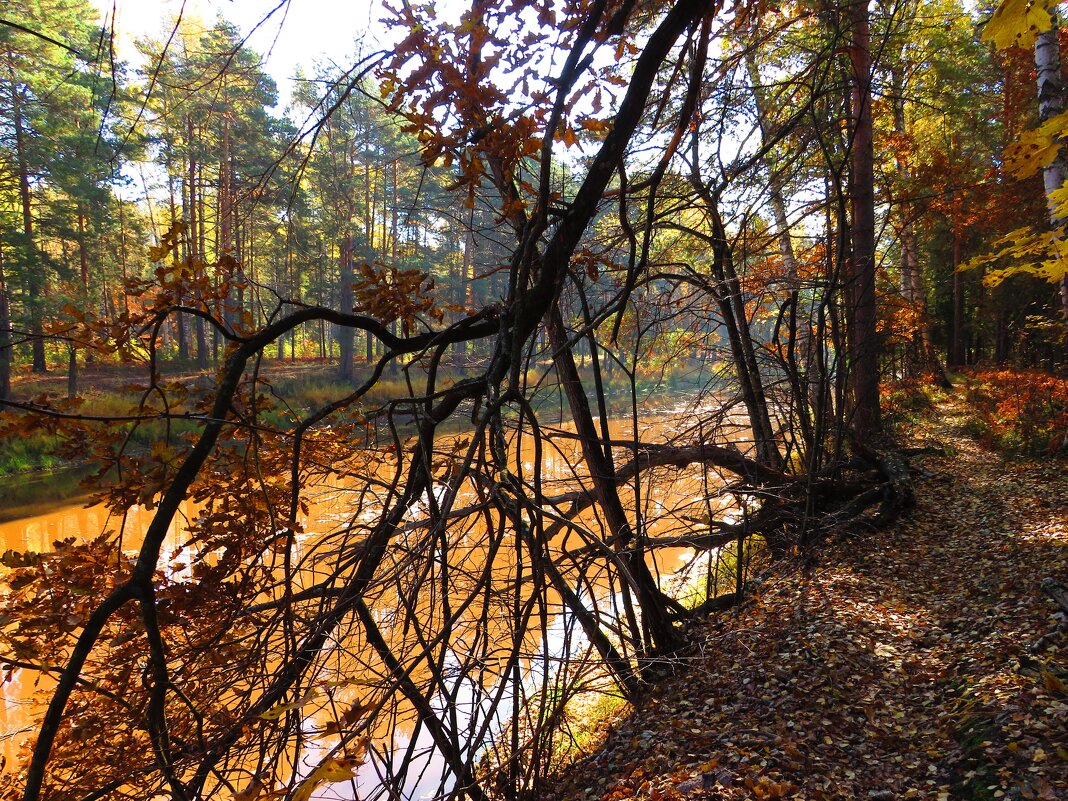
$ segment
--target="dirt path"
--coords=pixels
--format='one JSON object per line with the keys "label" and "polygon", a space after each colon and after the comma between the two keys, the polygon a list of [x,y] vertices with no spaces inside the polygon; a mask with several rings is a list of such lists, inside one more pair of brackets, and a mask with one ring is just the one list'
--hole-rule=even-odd
{"label": "dirt path", "polygon": [[925,476],[917,479],[917,508],[889,531],[855,537],[827,548],[815,566],[793,569],[767,585],[749,609],[710,620],[698,633],[701,651],[632,716],[616,725],[603,749],[569,772],[562,798],[723,799],[1068,799],[1068,624],[1039,586],[1046,575],[1068,584],[1068,466],[1062,462],[1007,462],[963,434],[957,408],[947,403],[920,437],[946,444],[949,456],[916,459]]}

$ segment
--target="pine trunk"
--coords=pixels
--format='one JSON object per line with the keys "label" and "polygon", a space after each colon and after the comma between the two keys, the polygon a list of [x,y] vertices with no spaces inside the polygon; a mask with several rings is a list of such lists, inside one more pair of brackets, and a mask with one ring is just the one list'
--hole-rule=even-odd
{"label": "pine trunk", "polygon": [[851,117],[852,144],[850,182],[852,254],[849,263],[848,283],[852,312],[850,316],[849,336],[854,404],[852,427],[858,438],[864,439],[881,431],[875,279],[874,161],[871,98],[871,62],[867,0],[860,0],[849,5],[851,45],[849,52],[852,70]]}
{"label": "pine trunk", "polygon": [[15,151],[23,229],[27,262],[25,280],[27,295],[28,326],[32,344],[32,370],[37,373],[46,373],[47,369],[42,323],[43,310],[42,299],[45,289],[45,277],[43,265],[36,264],[31,195],[28,164],[25,153],[25,135],[22,116],[22,98],[13,74],[11,83],[13,127],[15,136]]}
{"label": "pine trunk", "polygon": [[[768,173],[769,200],[778,234],[779,249],[783,264],[784,277],[790,290],[795,292],[798,288],[798,270],[785,203],[785,188],[781,172],[774,167],[769,156],[765,155],[762,160]],[[768,137],[766,117],[769,109],[754,52],[750,49],[746,54],[745,61],[752,88],[758,119],[762,146],[766,144]]]}
{"label": "pine trunk", "polygon": [[[899,224],[900,258],[900,287],[903,299],[915,312],[915,327],[912,333],[912,342],[905,355],[905,372],[909,374],[929,373],[941,387],[950,387],[949,382],[932,340],[926,290],[916,250],[916,239],[913,208],[909,202],[899,202],[900,218]],[[907,189],[912,177],[910,167],[904,155],[908,134],[905,112],[905,87],[900,68],[895,67],[890,70],[892,93],[894,128],[898,141],[902,144],[895,159],[895,164],[900,185]]]}
{"label": "pine trunk", "polygon": [[[198,270],[207,271],[203,264],[206,260],[206,243],[202,169],[202,164],[190,159],[190,180],[193,199],[190,232],[191,247],[193,248],[195,262],[200,264]],[[198,315],[195,322],[195,331],[197,351],[197,368],[203,370],[208,369],[210,362],[208,340],[205,320]],[[189,125],[190,138],[192,136],[192,121]]]}
{"label": "pine trunk", "polygon": [[959,268],[961,263],[962,248],[960,234],[954,229],[953,236],[952,263],[952,296],[953,318],[949,361],[952,366],[961,366],[965,364],[965,330],[964,313],[965,309],[963,279]]}
{"label": "pine trunk", "polygon": [[12,359],[10,311],[4,266],[4,254],[1,241],[0,244],[0,400],[11,398],[11,373]]}
{"label": "pine trunk", "polygon": [[[353,272],[353,238],[350,232],[343,240],[340,247],[339,269],[339,289],[341,312],[346,313],[352,313],[354,304],[353,284],[355,279]],[[341,378],[345,380],[352,380],[355,374],[354,367],[354,328],[347,326],[338,326],[337,333],[340,355],[339,373]]]}

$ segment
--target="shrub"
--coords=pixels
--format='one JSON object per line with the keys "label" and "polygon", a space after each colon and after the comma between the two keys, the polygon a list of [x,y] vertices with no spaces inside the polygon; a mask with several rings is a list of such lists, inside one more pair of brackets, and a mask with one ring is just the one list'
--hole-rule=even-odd
{"label": "shrub", "polygon": [[977,370],[968,374],[967,399],[975,411],[978,431],[984,443],[1006,452],[1027,455],[1052,455],[1068,452],[1068,379],[1037,371]]}
{"label": "shrub", "polygon": [[881,389],[881,402],[885,420],[889,428],[897,428],[917,423],[922,415],[933,409],[936,394],[940,392],[934,385],[933,381],[917,378],[911,378],[885,383]]}

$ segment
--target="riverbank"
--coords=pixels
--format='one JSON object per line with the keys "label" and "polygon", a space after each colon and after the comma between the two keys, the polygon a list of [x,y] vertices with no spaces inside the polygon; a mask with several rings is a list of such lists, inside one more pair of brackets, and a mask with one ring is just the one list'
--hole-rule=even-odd
{"label": "riverbank", "polygon": [[1068,799],[1068,629],[1065,614],[1041,588],[1046,576],[1068,585],[1068,468],[1063,459],[1011,460],[979,444],[963,389],[943,398],[909,425],[910,445],[942,445],[945,454],[916,457],[916,509],[885,532],[849,534],[805,562],[786,563],[746,607],[705,620],[694,632],[695,652],[679,661],[677,675],[663,683],[632,715],[614,724],[600,748],[569,769],[551,796],[557,799],[808,799],[966,799]]}
{"label": "riverbank", "polygon": [[[68,404],[66,377],[60,370],[38,375],[24,370],[14,377],[12,401],[19,404],[59,406],[65,414],[120,417],[134,414],[145,397],[145,367],[99,364],[81,370],[78,403]],[[264,417],[267,423],[288,424],[291,414],[299,415],[326,406],[349,395],[357,384],[339,377],[336,364],[313,360],[283,361],[267,360],[258,371],[275,409]],[[0,437],[0,480],[15,477],[21,483],[32,484],[52,473],[80,470],[87,473],[93,466],[64,455],[60,435],[50,429],[32,429],[24,426],[19,407],[1,410],[0,423],[8,422],[7,433]],[[692,399],[716,383],[701,367],[637,376],[633,388],[642,403],[650,399],[653,408],[664,409],[678,402],[679,395]],[[212,371],[197,371],[188,365],[164,364],[160,380],[169,393],[168,408],[173,415],[194,409],[196,400],[214,389],[216,377]],[[362,406],[369,409],[423,390],[415,372],[411,385],[399,369],[395,375],[382,378],[362,400]],[[139,423],[127,448],[146,452],[168,429],[162,423]],[[603,382],[608,399],[630,410],[631,382],[618,377]],[[439,387],[470,376],[463,367],[445,366],[438,373]],[[180,419],[170,421],[169,430],[172,435],[199,430],[197,423]],[[555,397],[555,384],[547,384],[541,402],[559,404],[557,419],[564,415],[563,407]],[[357,364],[357,382],[367,369],[366,364]],[[156,395],[148,394],[148,404],[159,403]],[[0,490],[0,505],[5,501]]]}

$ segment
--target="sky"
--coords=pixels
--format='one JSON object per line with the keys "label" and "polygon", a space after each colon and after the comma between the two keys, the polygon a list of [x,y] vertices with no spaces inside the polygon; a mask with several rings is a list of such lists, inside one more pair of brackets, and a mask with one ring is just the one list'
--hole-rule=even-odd
{"label": "sky", "polygon": [[[136,65],[138,55],[132,43],[140,37],[166,38],[178,12],[184,8],[183,18],[198,18],[210,28],[219,12],[249,37],[248,46],[266,58],[265,69],[279,85],[280,105],[285,106],[291,89],[290,79],[298,64],[309,68],[318,60],[330,60],[348,67],[362,37],[365,41],[362,51],[367,52],[381,46],[386,37],[379,20],[385,15],[378,0],[234,0],[108,0],[91,0],[103,15],[111,15],[114,2],[116,10],[119,57]],[[252,29],[269,16],[257,30]]]}

